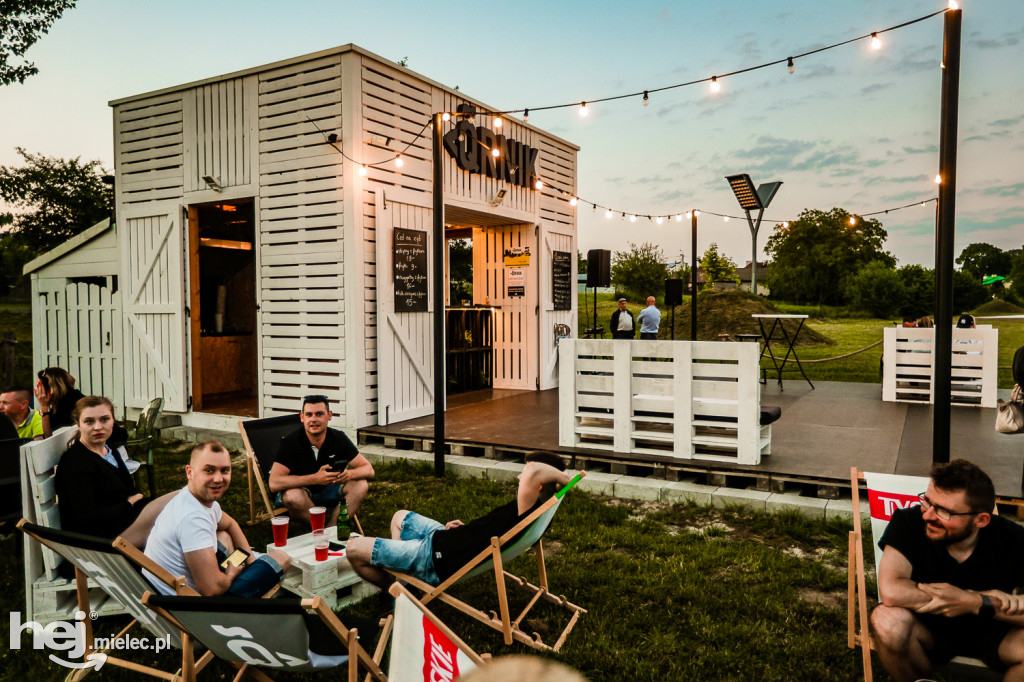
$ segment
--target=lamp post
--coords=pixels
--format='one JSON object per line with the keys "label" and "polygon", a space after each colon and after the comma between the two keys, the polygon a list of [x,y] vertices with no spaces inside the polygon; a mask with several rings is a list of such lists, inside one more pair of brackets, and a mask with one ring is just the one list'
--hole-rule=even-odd
{"label": "lamp post", "polygon": [[445,289],[446,285],[444,271],[445,242],[443,181],[444,173],[442,151],[443,140],[442,113],[435,113],[433,117],[432,143],[433,185],[433,256],[434,268],[433,313],[434,377],[433,385],[434,411],[433,431],[434,441],[434,474],[442,478],[445,470],[445,424],[446,370]]}
{"label": "lamp post", "polygon": [[695,209],[691,213],[691,239],[692,255],[691,278],[691,341],[697,341],[697,270],[698,266],[697,243],[697,221],[700,211]]}
{"label": "lamp post", "polygon": [[[745,213],[752,239],[751,280],[753,293],[757,294],[757,279],[756,275],[757,259],[757,234],[760,226],[764,211],[769,205],[782,183],[781,181],[770,182],[761,185],[755,190],[752,180],[748,174],[739,174],[726,177],[741,207]],[[751,214],[754,210],[758,212],[755,224]]]}

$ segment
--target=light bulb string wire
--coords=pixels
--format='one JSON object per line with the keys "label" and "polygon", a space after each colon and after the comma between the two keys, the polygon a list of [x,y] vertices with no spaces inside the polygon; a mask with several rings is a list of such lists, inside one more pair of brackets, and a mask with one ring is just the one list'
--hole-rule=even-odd
{"label": "light bulb string wire", "polygon": [[[329,139],[327,134],[307,115],[307,120],[324,136],[325,142],[334,148],[344,159],[356,164],[368,167],[378,167],[390,162],[402,156],[420,140],[428,127],[432,126],[433,118],[427,120],[422,127],[415,135],[411,141],[401,150],[389,158],[374,162],[367,162],[359,161],[347,155],[342,148]],[[343,138],[338,138],[343,146]]]}
{"label": "light bulb string wire", "polygon": [[[927,199],[903,205],[866,213],[850,213],[850,217],[858,217],[862,218],[886,214],[896,211],[915,207],[919,207],[937,201],[938,197],[932,197]],[[725,218],[741,220],[745,220],[746,216],[739,216],[728,214],[715,212],[702,209],[698,209],[700,213]],[[778,224],[795,222],[793,219],[786,220],[780,219],[763,219],[762,222],[773,223]],[[655,218],[660,217],[667,219],[670,216],[654,216]]]}

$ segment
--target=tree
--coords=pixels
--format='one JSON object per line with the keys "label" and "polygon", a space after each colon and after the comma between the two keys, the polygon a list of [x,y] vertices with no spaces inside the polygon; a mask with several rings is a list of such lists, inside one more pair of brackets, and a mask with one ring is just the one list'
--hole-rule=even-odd
{"label": "tree", "polygon": [[765,248],[772,262],[768,285],[774,297],[797,302],[810,302],[820,305],[845,303],[848,289],[844,283],[869,262],[878,261],[891,268],[895,266],[895,258],[883,249],[887,233],[876,219],[855,218],[854,225],[850,223],[850,214],[842,208],[834,208],[827,212],[813,209],[805,209],[797,220],[784,227],[780,223],[769,238]]}
{"label": "tree", "polygon": [[905,304],[906,292],[903,282],[897,271],[880,261],[871,261],[863,267],[853,276],[846,280],[847,298],[851,304],[870,313],[875,317],[883,318],[898,314]]}
{"label": "tree", "polygon": [[448,242],[449,250],[449,280],[451,289],[450,294],[451,305],[456,305],[460,300],[470,298],[472,294],[473,270],[472,265],[472,239],[453,239]]}
{"label": "tree", "polygon": [[935,306],[934,270],[915,264],[911,264],[900,267],[897,272],[905,292],[904,303],[899,312],[906,317],[918,318],[931,313]]}
{"label": "tree", "polygon": [[41,37],[64,12],[75,5],[76,0],[6,0],[0,4],[0,85],[24,83],[27,78],[39,72],[34,64],[24,59],[25,52]]}
{"label": "tree", "polygon": [[992,245],[985,243],[973,243],[965,247],[955,261],[961,270],[969,274],[977,280],[981,280],[990,275],[996,275],[1007,276],[1013,264],[1012,255]]}
{"label": "tree", "polygon": [[96,223],[110,216],[113,200],[111,188],[102,182],[103,171],[99,161],[82,162],[79,157],[68,160],[31,154],[20,147],[17,151],[27,164],[22,167],[0,166],[0,199],[15,210],[0,214],[0,225],[9,224],[8,232],[32,254],[38,254],[53,248]]}
{"label": "tree", "polygon": [[578,256],[577,260],[578,264],[577,270],[578,274],[586,274],[588,271],[588,260],[583,256],[582,252],[578,252]]}
{"label": "tree", "polygon": [[644,243],[639,246],[630,242],[628,251],[615,251],[612,256],[611,281],[616,290],[624,292],[636,299],[643,299],[663,289],[665,276],[664,255],[661,249],[653,243]]}
{"label": "tree", "polygon": [[979,281],[964,271],[953,271],[953,280],[952,305],[954,313],[970,311],[991,299],[991,292]]}
{"label": "tree", "polygon": [[698,266],[703,273],[705,284],[710,286],[720,282],[730,282],[739,283],[739,278],[736,273],[736,265],[729,257],[719,253],[717,243],[712,243],[698,262]]}

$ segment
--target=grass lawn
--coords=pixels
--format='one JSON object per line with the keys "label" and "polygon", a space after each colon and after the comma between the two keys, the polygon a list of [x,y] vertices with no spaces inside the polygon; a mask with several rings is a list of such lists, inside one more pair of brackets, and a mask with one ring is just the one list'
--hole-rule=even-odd
{"label": "grass lawn", "polygon": [[[846,523],[811,521],[795,514],[770,516],[746,510],[622,501],[571,492],[544,540],[552,589],[587,609],[557,657],[594,680],[853,680],[859,675],[859,656],[845,645]],[[476,479],[434,478],[427,466],[402,464],[381,466],[360,517],[367,533],[385,533],[392,512],[410,507],[438,519],[472,518],[514,496],[514,486]],[[21,537],[13,537],[0,543],[0,592],[4,612],[24,609]],[[65,673],[36,651],[11,651],[6,641],[0,648],[0,678],[59,681]],[[527,652],[523,645],[504,646],[499,634],[440,604],[435,611],[478,651],[502,654]],[[183,484],[188,446],[164,443],[158,452],[158,483],[161,493]],[[233,484],[223,500],[224,509],[240,520],[247,516],[244,467],[237,456]],[[455,592],[486,610],[497,608],[492,579],[480,576]],[[541,633],[547,639],[565,624],[563,612],[541,605],[523,629]],[[243,529],[254,546],[261,547],[272,537],[268,522]],[[174,668],[181,656],[131,653],[132,658]],[[109,635],[126,623],[124,617],[97,620],[97,635]],[[536,563],[522,556],[510,568],[536,581]],[[101,670],[102,680],[138,679],[132,673],[109,666]],[[203,672],[201,679],[228,679],[229,668],[220,662]],[[366,615],[382,607],[372,597],[355,609]]]}

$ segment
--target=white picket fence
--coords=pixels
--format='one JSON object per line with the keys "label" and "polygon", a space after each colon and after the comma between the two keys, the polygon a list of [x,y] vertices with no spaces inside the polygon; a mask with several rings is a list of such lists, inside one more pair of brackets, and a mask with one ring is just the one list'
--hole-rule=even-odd
{"label": "white picket fence", "polygon": [[760,426],[760,394],[757,344],[741,343],[631,340],[586,340],[566,338],[559,342],[559,443],[564,446],[673,457],[679,459],[700,459],[753,465],[770,452],[771,426]]}
{"label": "white picket fence", "polygon": [[[883,374],[882,397],[884,401],[934,403],[935,328],[912,328],[893,327],[883,329]],[[997,407],[998,330],[988,325],[980,325],[974,329],[952,329],[951,402],[956,405]]]}

